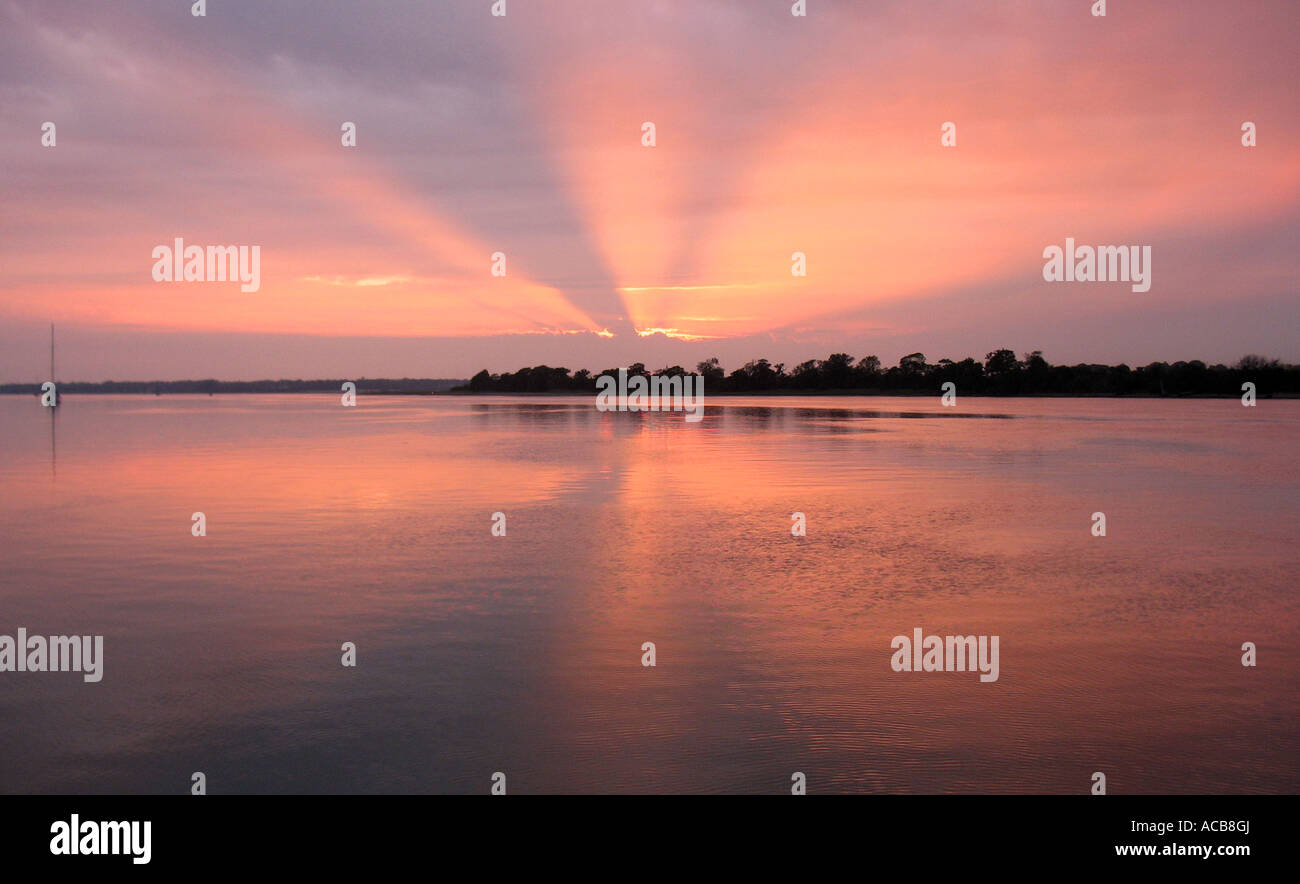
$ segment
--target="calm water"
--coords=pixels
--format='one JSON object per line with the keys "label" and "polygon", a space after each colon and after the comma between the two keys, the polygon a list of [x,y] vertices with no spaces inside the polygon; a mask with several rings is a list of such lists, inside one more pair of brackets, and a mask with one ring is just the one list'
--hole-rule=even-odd
{"label": "calm water", "polygon": [[[590,399],[361,397],[353,409],[334,396],[67,397],[53,420],[33,397],[0,397],[0,634],[104,634],[106,660],[101,684],[67,673],[0,673],[0,792],[188,792],[191,771],[204,771],[210,792],[488,792],[493,771],[505,771],[510,792],[788,792],[792,771],[806,772],[810,792],[1088,792],[1092,771],[1106,771],[1110,792],[1300,792],[1299,730],[1300,402],[1005,400],[869,399],[713,399],[702,424],[673,415],[597,414]],[[890,639],[912,632],[1000,635],[1000,681],[982,685],[973,673],[893,673]],[[1259,667],[1240,665],[1242,642],[1258,644]],[[791,512],[806,513],[808,537],[791,537]],[[339,665],[344,641],[357,643],[358,667]],[[1106,512],[1108,537],[1090,535],[1092,512]],[[507,537],[491,536],[492,512],[507,513]],[[657,667],[641,666],[641,644],[657,643]],[[190,536],[193,512],[207,514],[207,537]]]}

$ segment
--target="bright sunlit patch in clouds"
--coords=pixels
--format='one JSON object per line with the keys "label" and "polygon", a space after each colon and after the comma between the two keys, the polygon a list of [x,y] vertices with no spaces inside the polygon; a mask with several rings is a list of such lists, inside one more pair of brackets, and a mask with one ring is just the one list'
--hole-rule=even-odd
{"label": "bright sunlit patch in clouds", "polygon": [[701,284],[699,285],[673,285],[651,286],[628,286],[620,287],[619,291],[625,293],[667,292],[690,291],[704,291],[749,288],[753,288],[753,284]]}
{"label": "bright sunlit patch in clouds", "polygon": [[696,341],[709,339],[709,336],[690,334],[671,328],[651,328],[647,329],[637,329],[637,334],[642,337],[649,337],[655,335],[661,335],[665,337],[686,341]]}
{"label": "bright sunlit patch in clouds", "polygon": [[318,276],[304,277],[303,282],[316,282],[334,286],[376,287],[417,281],[412,277],[406,276],[367,277],[351,279],[347,279],[341,276],[324,277]]}

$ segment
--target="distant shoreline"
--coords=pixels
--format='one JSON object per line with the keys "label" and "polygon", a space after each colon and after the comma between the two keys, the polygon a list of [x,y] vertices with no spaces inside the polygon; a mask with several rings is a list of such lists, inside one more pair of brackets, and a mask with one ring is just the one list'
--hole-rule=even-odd
{"label": "distant shoreline", "polygon": [[[95,382],[57,381],[59,395],[92,395],[115,394],[142,395],[196,395],[294,393],[341,393],[344,383],[355,384],[356,392],[369,395],[380,394],[414,395],[445,392],[468,383],[466,379],[444,378],[339,378],[339,379],[224,381],[212,379],[168,381],[115,381]],[[41,382],[24,384],[0,383],[0,394],[40,394]]]}
{"label": "distant shoreline", "polygon": [[[1182,399],[1300,398],[1300,367],[1250,353],[1232,366],[1199,361],[1155,362],[1142,366],[1091,364],[1051,365],[1038,350],[1018,358],[1009,348],[990,351],[983,362],[969,357],[958,362],[946,358],[931,364],[919,351],[900,358],[898,365],[886,368],[875,355],[856,360],[845,352],[806,361],[787,371],[785,364],[757,358],[727,373],[717,357],[698,363],[693,371],[676,364],[653,371],[641,363],[594,372],[541,365],[497,375],[483,369],[470,378],[370,378],[264,379],[252,381],[191,380],[149,381],[57,382],[58,395],[202,395],[298,393],[384,395],[572,396],[589,398],[617,378],[620,389],[648,394],[675,381],[679,396],[687,379],[695,377],[708,397],[922,397],[954,395],[985,398],[1083,398]],[[26,384],[0,384],[0,394],[41,395],[41,382]]]}

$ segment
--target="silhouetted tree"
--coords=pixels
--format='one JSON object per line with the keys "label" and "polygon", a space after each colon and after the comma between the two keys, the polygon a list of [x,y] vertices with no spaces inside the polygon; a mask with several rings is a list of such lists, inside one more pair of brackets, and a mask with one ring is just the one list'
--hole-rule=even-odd
{"label": "silhouetted tree", "polygon": [[697,364],[697,373],[702,376],[706,384],[706,390],[717,387],[724,378],[724,372],[717,357],[713,357],[708,360],[701,362]]}
{"label": "silhouetted tree", "polygon": [[1014,351],[1007,349],[1000,349],[987,354],[984,368],[987,375],[999,375],[1016,371],[1019,366]]}
{"label": "silhouetted tree", "polygon": [[926,360],[923,353],[918,352],[903,356],[899,362],[899,368],[906,374],[914,374],[923,371],[926,367]]}
{"label": "silhouetted tree", "polygon": [[831,355],[820,364],[823,385],[831,389],[848,389],[852,384],[852,377],[853,357],[844,353],[837,353]]}
{"label": "silhouetted tree", "polygon": [[876,355],[869,355],[859,360],[856,367],[856,374],[860,380],[869,383],[875,381],[881,370],[881,361]]}

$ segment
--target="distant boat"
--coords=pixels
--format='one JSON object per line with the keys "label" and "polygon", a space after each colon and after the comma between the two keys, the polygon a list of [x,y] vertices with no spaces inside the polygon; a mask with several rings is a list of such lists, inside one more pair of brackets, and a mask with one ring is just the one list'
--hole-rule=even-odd
{"label": "distant boat", "polygon": [[47,391],[50,398],[50,407],[58,408],[59,402],[59,395],[55,378],[54,326],[55,324],[51,323],[50,330],[50,361],[49,390],[46,391],[43,384],[42,393],[42,399]]}

